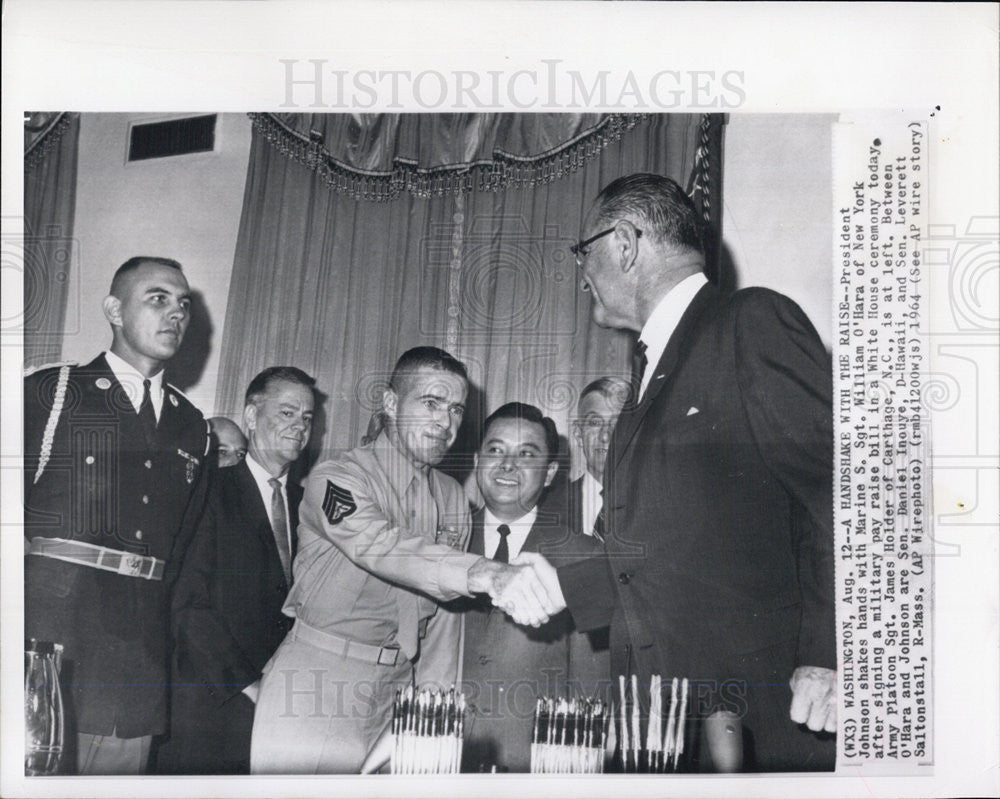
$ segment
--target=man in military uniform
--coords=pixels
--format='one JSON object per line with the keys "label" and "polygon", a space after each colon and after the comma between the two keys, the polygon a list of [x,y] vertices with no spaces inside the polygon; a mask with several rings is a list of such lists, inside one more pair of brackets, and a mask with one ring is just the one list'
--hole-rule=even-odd
{"label": "man in military uniform", "polygon": [[[440,608],[438,603],[482,591],[505,602],[530,604],[528,592],[548,598],[530,568],[506,565],[464,552],[469,534],[469,505],[458,482],[434,469],[454,442],[464,414],[468,379],[464,366],[445,351],[421,346],[404,353],[397,363],[382,401],[386,428],[371,442],[315,467],[306,482],[300,513],[299,547],[285,613],[295,618],[294,626],[264,670],[254,721],[251,749],[251,773],[356,773],[389,723],[394,692],[408,684],[448,686],[457,678],[461,618]],[[516,597],[504,594],[505,585],[520,571],[531,571]],[[528,621],[540,623],[545,613],[539,609]]]}
{"label": "man in military uniform", "polygon": [[57,642],[64,646],[63,683],[70,728],[76,732],[76,764],[65,769],[82,774],[139,774],[145,769],[152,735],[164,732],[167,706],[168,582],[182,555],[186,513],[193,515],[202,495],[200,481],[209,435],[203,416],[178,390],[164,382],[163,367],[178,350],[189,322],[190,298],[188,284],[177,261],[136,256],[118,268],[102,308],[114,335],[110,349],[85,366],[65,365],[37,370],[25,379],[25,633],[29,637]]}

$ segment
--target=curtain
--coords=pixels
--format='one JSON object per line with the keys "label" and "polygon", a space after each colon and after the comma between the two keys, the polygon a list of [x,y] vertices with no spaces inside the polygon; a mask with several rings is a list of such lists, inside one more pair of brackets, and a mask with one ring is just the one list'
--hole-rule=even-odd
{"label": "curtain", "polygon": [[581,388],[599,375],[628,373],[629,337],[591,324],[589,297],[579,290],[579,275],[568,247],[579,238],[582,219],[598,190],[616,177],[638,171],[663,173],[698,192],[697,152],[703,144],[701,115],[616,116],[612,115],[385,115],[358,118],[348,115],[253,115],[255,127],[222,344],[222,370],[216,395],[216,412],[237,415],[247,383],[260,369],[273,364],[295,364],[316,377],[324,400],[313,431],[312,458],[355,446],[364,433],[398,355],[414,345],[443,346],[468,366],[472,382],[467,419],[449,466],[460,476],[478,442],[480,422],[496,407],[513,399],[536,404],[554,418],[563,436]]}
{"label": "curtain", "polygon": [[24,367],[30,368],[58,359],[60,355],[69,294],[70,272],[75,250],[73,236],[77,166],[77,146],[79,131],[79,113],[26,113],[25,128],[24,185],[24,229],[23,262],[24,278],[23,353]]}

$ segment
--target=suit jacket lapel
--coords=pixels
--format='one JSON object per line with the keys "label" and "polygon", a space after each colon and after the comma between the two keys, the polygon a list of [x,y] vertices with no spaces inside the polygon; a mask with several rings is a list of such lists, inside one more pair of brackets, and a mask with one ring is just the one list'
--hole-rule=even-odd
{"label": "suit jacket lapel", "polygon": [[[102,353],[83,369],[88,373],[87,387],[104,395],[108,408],[113,409],[121,428],[122,442],[127,441],[132,448],[150,451],[154,450],[154,444],[148,440],[127,392],[121,384]],[[142,447],[138,446],[138,442],[142,442]],[[101,387],[108,384],[107,389]]]}
{"label": "suit jacket lapel", "polygon": [[588,531],[583,530],[583,488],[585,481],[585,475],[569,484],[568,499],[568,516],[569,530],[572,534],[585,533]]}
{"label": "suit jacket lapel", "polygon": [[298,534],[297,536],[298,518],[298,512],[304,492],[300,485],[289,480],[286,483],[286,494],[288,505],[289,523],[291,532],[292,546],[292,550],[291,554],[293,561],[297,552]]}
{"label": "suit jacket lapel", "polygon": [[[159,419],[157,423],[155,439],[158,446],[164,442],[177,441],[180,437],[182,422],[180,410],[175,403],[178,401],[173,389],[164,381],[162,386],[163,396]],[[187,453],[199,460],[203,460],[203,452]]]}
{"label": "suit jacket lapel", "polygon": [[476,555],[485,556],[485,545],[483,528],[484,514],[484,510],[481,509],[472,514],[472,520],[469,546],[468,553]]}
{"label": "suit jacket lapel", "polygon": [[275,558],[280,561],[277,551],[277,546],[274,540],[274,535],[267,512],[265,501],[257,484],[244,459],[234,466],[226,467],[235,471],[236,481],[239,497],[234,499],[239,501],[244,517],[273,551]]}
{"label": "suit jacket lapel", "polygon": [[[654,371],[641,402],[626,408],[619,417],[609,447],[609,460],[613,466],[617,466],[627,450],[643,419],[656,398],[670,379],[686,350],[686,343],[706,308],[718,297],[718,289],[709,282],[700,289],[685,311],[671,337]],[[605,474],[605,487],[609,474]]]}

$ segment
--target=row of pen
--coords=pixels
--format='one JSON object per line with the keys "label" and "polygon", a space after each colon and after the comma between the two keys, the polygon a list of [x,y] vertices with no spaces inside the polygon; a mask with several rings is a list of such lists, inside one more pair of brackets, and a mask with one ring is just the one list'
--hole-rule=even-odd
{"label": "row of pen", "polygon": [[465,695],[452,689],[446,692],[428,689],[416,690],[410,686],[396,692],[392,718],[393,746],[390,769],[393,774],[460,773],[466,704]]}
{"label": "row of pen", "polygon": [[604,771],[604,759],[609,720],[606,707],[601,700],[540,697],[537,701],[530,752],[530,773],[600,773]]}
{"label": "row of pen", "polygon": [[[652,675],[645,733],[641,730],[643,718],[637,679],[633,674],[630,681],[620,675],[617,709],[600,699],[538,697],[536,705],[530,752],[530,772],[535,773],[604,773],[609,733],[617,738],[616,757],[611,769],[628,773],[660,773],[676,771],[683,762],[689,687],[688,679],[674,678],[670,684],[668,705],[661,676]],[[391,770],[393,774],[459,773],[461,766],[466,707],[466,696],[452,688],[448,692],[408,687],[397,691],[393,707]]]}
{"label": "row of pen", "polygon": [[661,675],[652,675],[650,684],[649,711],[645,737],[641,729],[641,714],[637,678],[633,673],[630,683],[631,692],[627,691],[625,676],[619,676],[619,729],[618,750],[622,770],[627,773],[662,773],[677,770],[684,754],[685,738],[685,723],[687,718],[689,685],[688,679],[679,680],[675,677],[671,680],[669,705],[665,715],[663,686]]}
{"label": "row of pen", "polygon": [[664,689],[661,675],[653,675],[650,683],[649,710],[644,737],[642,733],[642,713],[637,678],[633,674],[628,684],[624,676],[619,676],[619,692],[617,712],[599,699],[576,699],[542,697],[537,700],[531,748],[531,773],[600,773],[605,771],[605,758],[609,732],[617,737],[616,756],[611,766],[612,770],[628,773],[662,773],[676,771],[683,766],[689,687],[688,679],[672,679],[669,692],[669,704],[665,704]]}

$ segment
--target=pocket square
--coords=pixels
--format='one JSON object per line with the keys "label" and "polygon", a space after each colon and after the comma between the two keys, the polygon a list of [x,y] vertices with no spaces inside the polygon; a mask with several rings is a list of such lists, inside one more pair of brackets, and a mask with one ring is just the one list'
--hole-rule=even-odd
{"label": "pocket square", "polygon": [[686,416],[691,416],[699,413],[700,412],[698,408],[693,406],[687,411]]}

